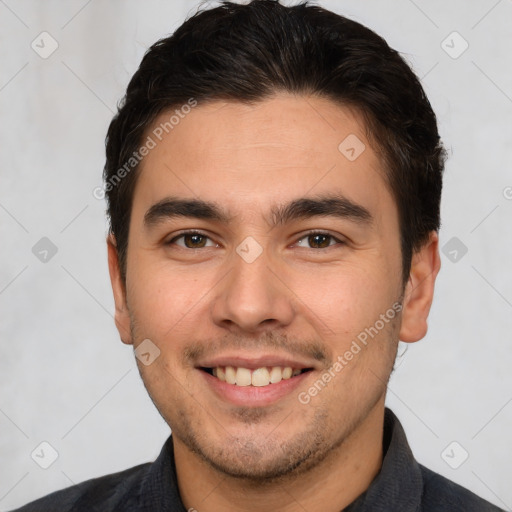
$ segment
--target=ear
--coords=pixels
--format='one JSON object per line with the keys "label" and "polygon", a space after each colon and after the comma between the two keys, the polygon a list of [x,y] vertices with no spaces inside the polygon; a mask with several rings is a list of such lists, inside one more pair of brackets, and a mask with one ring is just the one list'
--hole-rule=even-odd
{"label": "ear", "polygon": [[405,288],[401,327],[400,331],[399,340],[406,342],[415,342],[420,340],[426,335],[428,327],[427,322],[428,315],[432,304],[435,281],[441,265],[438,243],[438,234],[432,231],[427,242],[412,256],[411,268],[408,282]]}
{"label": "ear", "polygon": [[130,326],[130,319],[127,305],[125,284],[122,279],[120,270],[118,254],[115,238],[113,234],[109,234],[107,238],[108,261],[110,277],[115,303],[115,323],[121,339],[123,343],[129,344],[133,343]]}

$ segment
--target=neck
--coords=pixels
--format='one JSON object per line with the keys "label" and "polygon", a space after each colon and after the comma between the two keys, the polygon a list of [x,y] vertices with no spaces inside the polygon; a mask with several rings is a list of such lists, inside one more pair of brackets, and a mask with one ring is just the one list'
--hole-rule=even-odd
{"label": "neck", "polygon": [[183,503],[188,511],[213,512],[254,512],[264,510],[279,510],[285,512],[336,512],[344,509],[366,490],[380,470],[383,455],[382,450],[384,411],[383,399],[372,410],[362,423],[336,448],[319,464],[305,472],[297,474],[290,474],[288,478],[263,484],[235,478],[213,469],[177,439],[173,437],[178,486]]}

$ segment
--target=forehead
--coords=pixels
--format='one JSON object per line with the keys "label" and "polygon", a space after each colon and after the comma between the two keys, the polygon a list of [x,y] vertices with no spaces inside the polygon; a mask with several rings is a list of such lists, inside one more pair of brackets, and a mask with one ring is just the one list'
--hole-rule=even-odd
{"label": "forehead", "polygon": [[160,115],[146,132],[144,139],[151,138],[153,147],[141,162],[133,203],[133,216],[144,215],[143,207],[148,207],[169,196],[180,196],[222,203],[226,212],[244,221],[257,215],[267,216],[269,209],[292,199],[337,191],[355,202],[375,208],[383,205],[394,206],[385,179],[383,163],[368,139],[362,117],[353,109],[339,105],[325,98],[279,94],[251,105],[229,101],[216,101],[185,109],[175,108]]}

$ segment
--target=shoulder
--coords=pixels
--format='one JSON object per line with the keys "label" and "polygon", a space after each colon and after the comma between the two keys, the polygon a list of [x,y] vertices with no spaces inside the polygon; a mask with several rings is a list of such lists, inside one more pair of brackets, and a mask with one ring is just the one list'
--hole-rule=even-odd
{"label": "shoulder", "polygon": [[459,485],[425,467],[420,465],[424,484],[422,502],[422,510],[426,512],[433,511],[468,512],[503,512],[503,510],[479,497],[470,491]]}
{"label": "shoulder", "polygon": [[81,483],[53,493],[30,503],[11,512],[47,512],[59,510],[59,512],[70,512],[82,510],[107,512],[115,510],[119,504],[135,498],[139,493],[141,483],[152,464],[145,463],[123,471],[88,480]]}

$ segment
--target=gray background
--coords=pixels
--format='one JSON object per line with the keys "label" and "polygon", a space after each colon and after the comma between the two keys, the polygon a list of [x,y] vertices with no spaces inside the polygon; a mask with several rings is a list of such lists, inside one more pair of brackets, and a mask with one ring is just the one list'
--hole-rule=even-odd
{"label": "gray background", "polygon": [[[1,343],[0,374],[0,510],[8,510],[58,488],[155,459],[169,431],[146,395],[130,348],[120,342],[112,317],[114,309],[107,269],[105,203],[95,198],[91,191],[101,183],[106,128],[131,76],[149,44],[175,30],[199,5],[194,1],[28,1],[0,0],[0,124],[1,154],[0,225],[2,245],[0,272]],[[511,124],[512,100],[512,74],[510,68],[512,4],[510,0],[453,1],[389,0],[356,1],[326,0],[318,3],[372,27],[404,54],[422,80],[439,119],[441,132],[451,156],[446,168],[442,213],[441,245],[445,248],[427,338],[407,348],[389,385],[388,402],[403,423],[416,456],[422,463],[504,508],[512,510],[512,489],[510,485],[512,390],[510,333],[512,328],[512,222]],[[53,54],[43,59],[31,46],[32,40],[40,53],[51,50],[51,40],[38,34],[46,30],[59,45]],[[40,442],[47,441],[59,455],[47,470],[39,467],[52,461],[52,451]],[[51,240],[58,252],[45,254],[43,236]]]}

